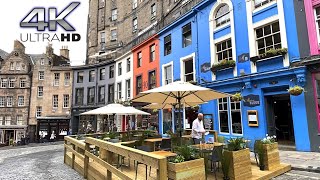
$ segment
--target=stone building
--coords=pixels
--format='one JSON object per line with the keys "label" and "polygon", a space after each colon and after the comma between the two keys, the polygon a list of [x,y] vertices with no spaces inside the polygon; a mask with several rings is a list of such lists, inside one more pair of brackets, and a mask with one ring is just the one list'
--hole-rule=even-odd
{"label": "stone building", "polygon": [[29,55],[25,54],[25,46],[21,43],[19,41],[15,41],[13,51],[9,54],[3,51],[0,51],[0,118],[0,144],[7,144],[20,141],[22,137],[26,135],[29,116],[29,108],[31,84],[32,70],[33,63]]}
{"label": "stone building", "polygon": [[60,50],[60,56],[53,53],[53,49],[50,43],[46,48],[45,54],[31,55],[32,61],[34,62],[32,76],[32,82],[30,112],[29,128],[31,139],[35,139],[37,141],[41,139],[45,140],[50,140],[51,134],[55,135],[57,140],[62,140],[65,135],[69,132],[69,124],[71,113],[70,114],[72,91],[72,72],[69,59],[69,51],[67,47],[63,47]]}
{"label": "stone building", "polygon": [[[162,28],[168,25],[181,16],[187,13],[188,11],[202,0],[165,0],[161,1],[157,0],[132,0],[128,1],[112,0],[90,0],[88,22],[88,40],[87,47],[88,55],[86,64],[94,64],[104,60],[112,59],[121,56],[131,50],[134,46],[138,45],[153,35]],[[99,56],[103,58],[96,58]]]}

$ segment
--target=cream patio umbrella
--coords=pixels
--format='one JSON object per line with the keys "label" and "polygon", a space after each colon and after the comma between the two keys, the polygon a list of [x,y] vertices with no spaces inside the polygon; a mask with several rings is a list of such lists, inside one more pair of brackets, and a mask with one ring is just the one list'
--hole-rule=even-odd
{"label": "cream patio umbrella", "polygon": [[[143,109],[169,109],[176,106],[178,104],[164,104],[152,103],[147,105],[143,107],[141,108]],[[191,103],[185,104],[182,106],[187,107],[191,107],[196,106],[202,104],[204,104],[204,102],[198,103],[193,102]]]}
{"label": "cream patio umbrella", "polygon": [[[181,104],[196,103],[206,102],[211,100],[223,98],[232,96],[226,93],[220,92],[207,88],[199,86],[194,85],[187,82],[177,81],[172,83],[156,88],[146,91],[140,93],[137,97],[132,100],[134,102],[145,102],[149,103],[168,104],[179,104],[179,111],[181,110]],[[179,112],[178,122],[179,127],[180,131],[180,137],[182,134],[182,130],[181,116]]]}

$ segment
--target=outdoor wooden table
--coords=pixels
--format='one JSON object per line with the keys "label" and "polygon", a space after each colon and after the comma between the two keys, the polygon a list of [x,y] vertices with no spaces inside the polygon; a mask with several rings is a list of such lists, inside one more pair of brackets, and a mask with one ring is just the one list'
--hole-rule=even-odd
{"label": "outdoor wooden table", "polygon": [[133,140],[131,141],[119,142],[119,144],[124,145],[133,144],[137,141],[135,140]]}
{"label": "outdoor wooden table", "polygon": [[193,147],[199,150],[210,150],[214,148],[212,147],[218,146],[222,146],[226,144],[222,143],[214,142],[216,143],[211,144],[203,143],[205,144],[200,144],[192,145]]}
{"label": "outdoor wooden table", "polygon": [[146,139],[144,140],[148,146],[149,145],[153,150],[154,152],[156,148],[155,147],[157,146],[155,146],[157,142],[161,142],[163,139],[171,139],[169,138],[155,138],[151,139]]}
{"label": "outdoor wooden table", "polygon": [[[218,142],[218,132],[215,130],[205,130],[210,133],[209,134],[209,135],[213,135],[214,137],[214,142]],[[186,132],[190,135],[191,135],[192,131],[191,129],[185,129]]]}
{"label": "outdoor wooden table", "polygon": [[172,157],[177,155],[178,154],[168,151],[155,151],[153,152],[149,152],[152,154],[158,155],[166,157]]}

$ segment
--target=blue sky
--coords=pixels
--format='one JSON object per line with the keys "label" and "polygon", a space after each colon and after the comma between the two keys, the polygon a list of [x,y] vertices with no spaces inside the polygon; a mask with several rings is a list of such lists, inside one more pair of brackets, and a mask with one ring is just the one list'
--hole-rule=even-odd
{"label": "blue sky", "polygon": [[[21,33],[25,39],[27,34],[31,33],[35,39],[35,33],[40,33],[34,28],[20,28],[20,21],[35,7],[42,7],[46,8],[46,12],[48,7],[56,7],[58,12],[59,13],[71,3],[76,1],[64,0],[65,1],[59,0],[8,0],[0,2],[0,18],[1,22],[0,35],[0,48],[8,52],[11,52],[13,48],[13,42],[15,39],[20,40]],[[66,42],[62,43],[55,41],[52,43],[56,54],[59,54],[59,49],[63,46],[68,46],[70,53],[70,57],[72,65],[78,65],[82,64],[85,60],[86,54],[86,38],[88,9],[89,3],[88,5],[89,0],[80,0],[81,4],[71,13],[66,17],[67,21],[77,30],[72,33],[77,33],[81,35],[81,41],[77,42]],[[29,54],[40,54],[45,52],[45,48],[48,43],[47,41],[45,42],[23,42],[26,47],[26,52]],[[47,30],[42,33],[48,33],[51,35],[65,33],[67,33],[61,28],[59,26],[56,32],[50,32]]]}

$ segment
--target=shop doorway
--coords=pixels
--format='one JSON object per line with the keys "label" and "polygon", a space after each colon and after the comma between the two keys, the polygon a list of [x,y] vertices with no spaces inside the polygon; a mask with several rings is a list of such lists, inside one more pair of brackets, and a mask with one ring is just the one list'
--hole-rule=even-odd
{"label": "shop doorway", "polygon": [[10,139],[11,139],[15,140],[14,135],[14,130],[6,130],[5,133],[5,143],[7,146],[10,145]]}
{"label": "shop doorway", "polygon": [[276,135],[278,141],[280,145],[289,146],[295,146],[294,131],[292,113],[290,97],[290,95],[284,94],[283,95],[279,95],[265,96],[267,121],[268,121],[268,134],[271,135]]}

